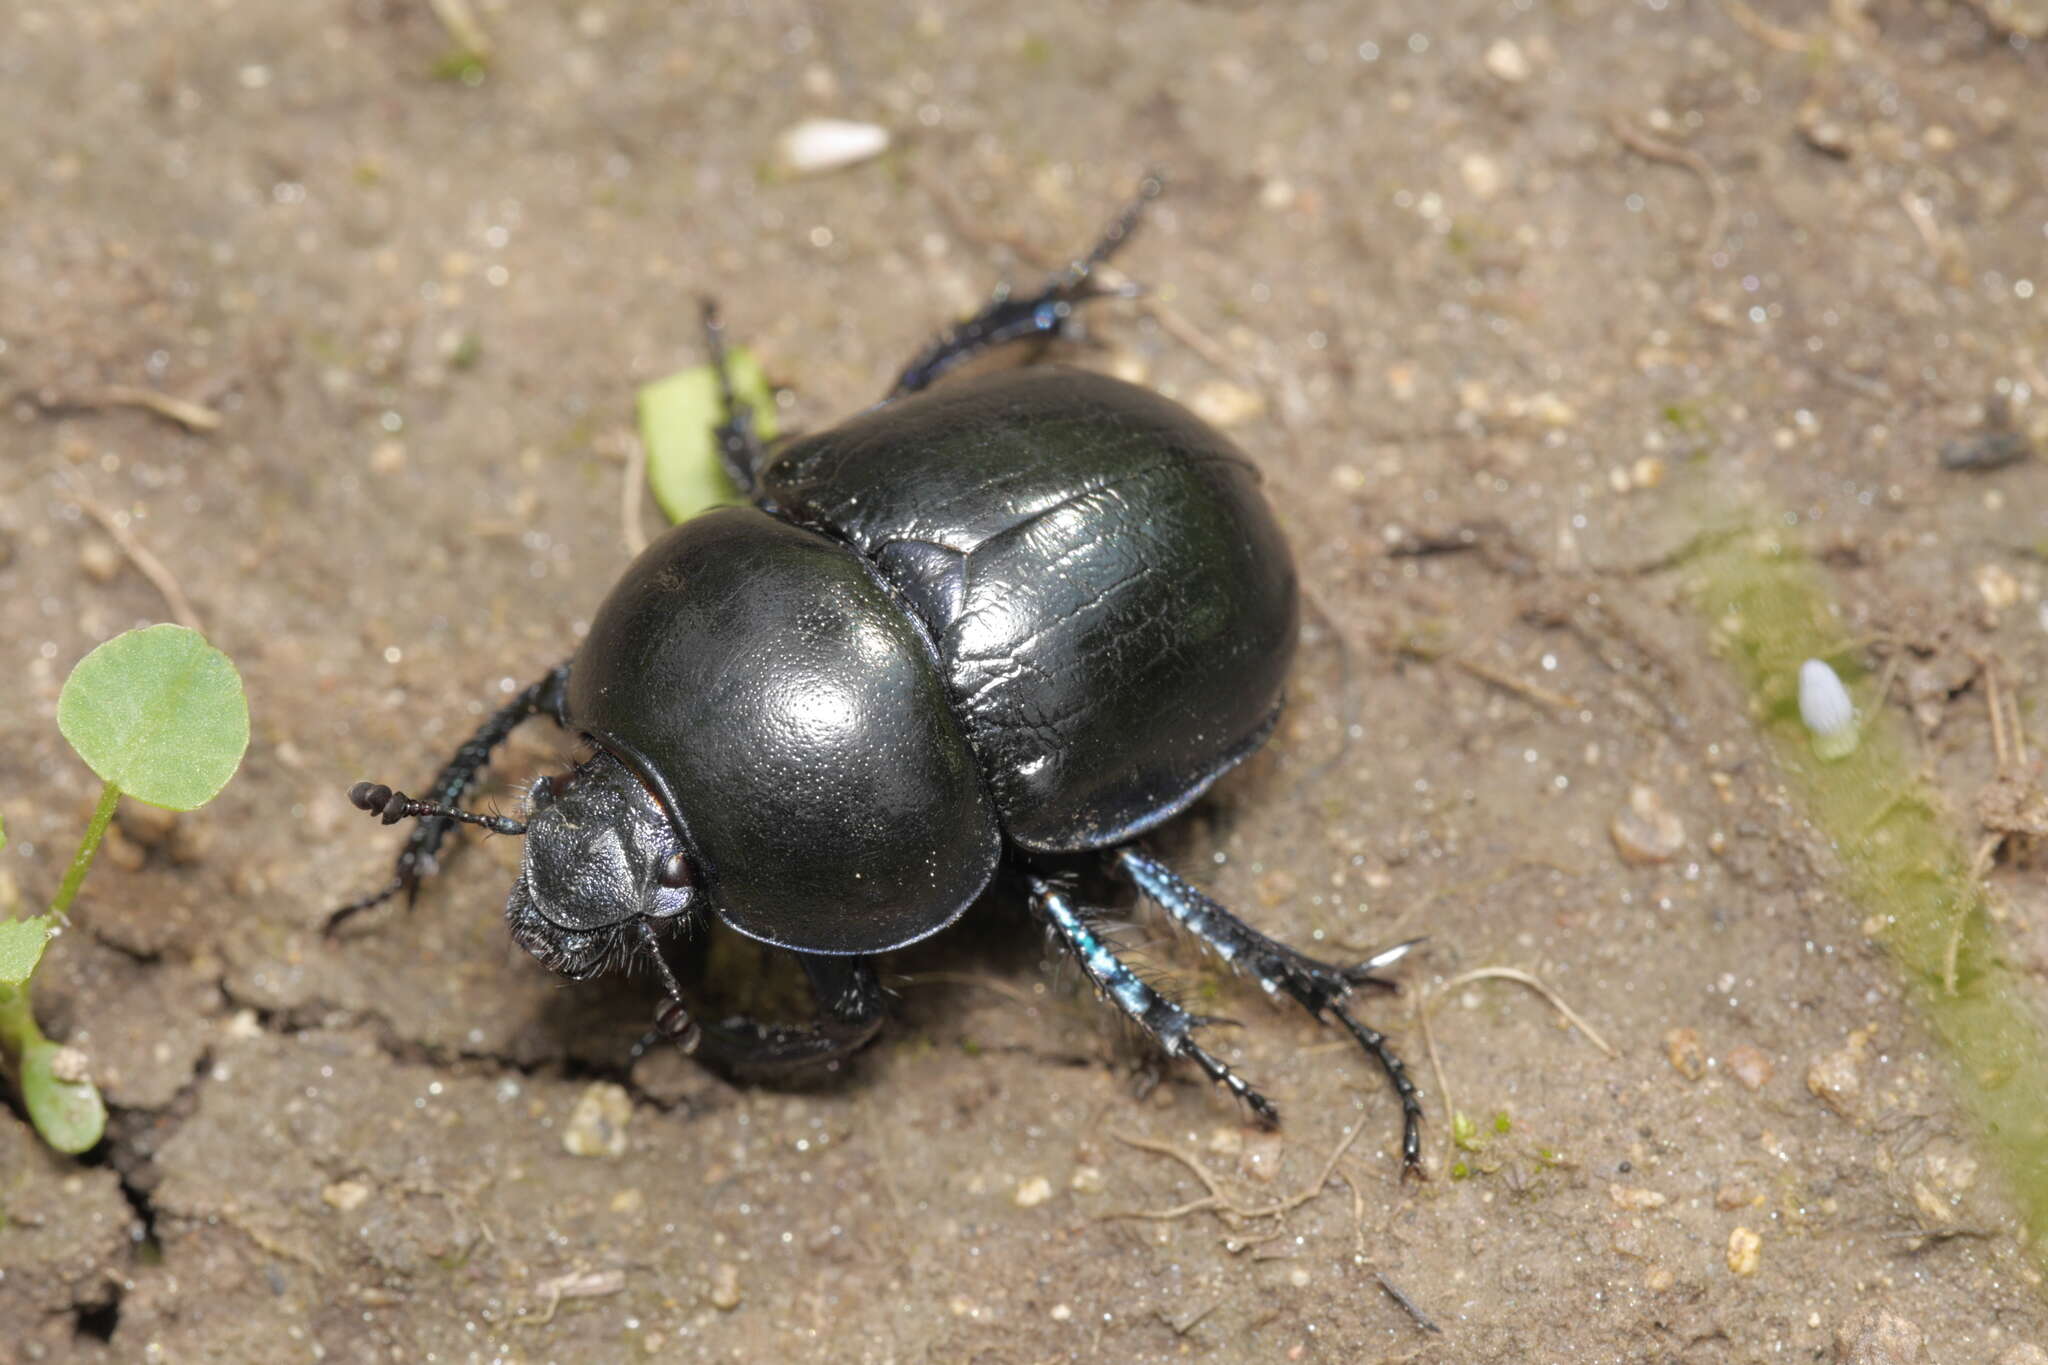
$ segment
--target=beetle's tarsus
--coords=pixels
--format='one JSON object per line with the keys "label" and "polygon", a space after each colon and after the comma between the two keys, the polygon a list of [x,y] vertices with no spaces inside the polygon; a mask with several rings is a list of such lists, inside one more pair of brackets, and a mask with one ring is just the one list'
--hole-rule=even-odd
{"label": "beetle's tarsus", "polygon": [[1014,297],[1008,285],[999,286],[984,307],[931,341],[900,373],[887,397],[892,400],[920,391],[963,362],[1011,342],[1037,337],[1048,341],[1061,335],[1077,308],[1102,297],[1133,298],[1143,291],[1132,282],[1105,289],[1094,277],[1095,272],[1126,243],[1148,205],[1163,189],[1163,179],[1155,171],[1142,180],[1137,194],[1104,231],[1089,252],[1049,278],[1039,292],[1023,298]]}
{"label": "beetle's tarsus", "polygon": [[1195,1041],[1193,1032],[1207,1022],[1161,994],[1120,959],[1108,943],[1084,921],[1082,911],[1064,888],[1041,876],[1028,877],[1031,907],[1073,954],[1100,994],[1113,1003],[1170,1057],[1187,1057],[1248,1107],[1261,1123],[1271,1127],[1280,1121],[1274,1106],[1258,1091]]}
{"label": "beetle's tarsus", "polygon": [[1403,1158],[1407,1168],[1419,1168],[1421,1111],[1418,1090],[1385,1036],[1356,1019],[1343,1005],[1347,997],[1361,986],[1393,991],[1397,984],[1376,974],[1402,959],[1421,939],[1410,940],[1381,951],[1359,964],[1343,968],[1315,960],[1251,927],[1154,858],[1129,846],[1113,854],[1114,865],[1150,899],[1225,961],[1251,974],[1268,993],[1286,993],[1320,1020],[1336,1019],[1383,1068],[1399,1099],[1403,1113]]}

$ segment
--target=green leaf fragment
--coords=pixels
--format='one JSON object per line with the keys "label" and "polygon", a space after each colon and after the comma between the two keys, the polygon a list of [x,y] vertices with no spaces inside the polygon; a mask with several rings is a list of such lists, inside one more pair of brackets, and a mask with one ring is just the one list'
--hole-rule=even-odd
{"label": "green leaf fragment", "polygon": [[90,1080],[75,1076],[79,1060],[77,1052],[41,1038],[29,1044],[21,1058],[20,1091],[31,1122],[52,1148],[71,1155],[83,1152],[95,1145],[104,1133],[107,1115],[103,1099]]}
{"label": "green leaf fragment", "polygon": [[[680,522],[709,508],[740,501],[720,461],[715,432],[725,412],[715,370],[701,364],[640,388],[637,403],[640,435],[648,457],[648,479],[658,505],[671,522]],[[736,404],[751,408],[757,437],[765,443],[776,435],[774,394],[758,361],[745,348],[730,348],[725,352]]]}
{"label": "green leaf fragment", "polygon": [[1479,1140],[1477,1124],[1469,1117],[1461,1111],[1452,1114],[1452,1137],[1454,1145],[1461,1150],[1471,1152],[1481,1150],[1485,1144]]}
{"label": "green leaf fragment", "polygon": [[55,927],[53,917],[46,915],[27,919],[0,921],[0,987],[17,987],[31,978]]}
{"label": "green leaf fragment", "polygon": [[93,650],[73,669],[58,699],[58,724],[66,739],[98,776],[139,800],[174,810],[191,810],[211,800],[234,774],[249,741],[249,716],[241,679],[230,661],[194,630],[164,623],[124,633]]}

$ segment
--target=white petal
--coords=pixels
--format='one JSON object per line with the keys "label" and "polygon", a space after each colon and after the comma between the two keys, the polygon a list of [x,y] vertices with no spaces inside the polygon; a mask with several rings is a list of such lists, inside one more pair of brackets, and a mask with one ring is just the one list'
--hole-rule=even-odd
{"label": "white petal", "polygon": [[888,130],[878,125],[837,119],[809,119],[789,127],[777,138],[775,162],[786,172],[795,175],[816,174],[855,164],[881,154],[891,144]]}
{"label": "white petal", "polygon": [[1854,704],[1842,680],[1828,664],[1818,659],[1807,659],[1800,667],[1798,693],[1800,716],[1815,739],[1816,748],[1823,758],[1840,758],[1855,748],[1858,739]]}

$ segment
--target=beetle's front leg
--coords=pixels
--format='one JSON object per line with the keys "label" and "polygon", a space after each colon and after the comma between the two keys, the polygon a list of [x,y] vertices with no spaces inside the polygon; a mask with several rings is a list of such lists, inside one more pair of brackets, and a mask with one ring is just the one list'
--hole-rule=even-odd
{"label": "beetle's front leg", "polygon": [[675,980],[656,950],[659,970],[670,996],[657,1010],[656,1031],[717,1070],[736,1079],[774,1078],[837,1061],[852,1054],[874,1037],[884,1020],[884,996],[871,958],[797,954],[821,1007],[817,1022],[805,1028],[765,1024],[746,1016],[731,1016],[717,1023],[694,1020],[683,1006]]}
{"label": "beetle's front leg", "polygon": [[[458,749],[427,790],[423,801],[434,805],[455,806],[477,780],[494,752],[521,723],[540,713],[567,727],[567,685],[572,662],[566,661],[523,690],[496,712]],[[329,935],[337,931],[348,919],[404,892],[411,902],[421,880],[437,871],[437,853],[456,821],[443,817],[426,817],[415,825],[396,861],[392,880],[379,890],[334,909],[324,926]]]}

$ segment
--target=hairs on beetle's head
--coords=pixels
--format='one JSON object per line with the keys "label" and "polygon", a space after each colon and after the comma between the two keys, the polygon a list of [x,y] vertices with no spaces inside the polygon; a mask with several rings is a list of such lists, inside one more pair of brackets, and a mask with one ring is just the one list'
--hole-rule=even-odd
{"label": "hairs on beetle's head", "polygon": [[416,800],[383,784],[359,782],[350,789],[349,799],[357,808],[380,817],[383,824],[390,825],[407,819],[441,818],[479,827],[495,833],[521,836],[528,831],[525,823],[498,814],[479,814],[440,804]]}

